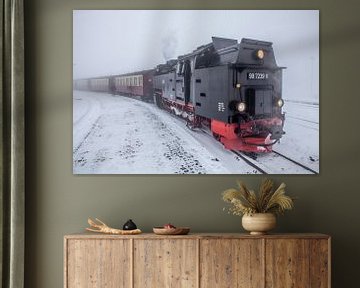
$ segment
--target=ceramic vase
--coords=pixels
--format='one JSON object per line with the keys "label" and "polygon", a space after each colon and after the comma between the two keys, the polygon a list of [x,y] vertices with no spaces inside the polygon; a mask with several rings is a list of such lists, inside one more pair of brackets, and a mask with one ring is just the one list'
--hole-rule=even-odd
{"label": "ceramic vase", "polygon": [[254,213],[256,214],[248,215],[243,215],[242,220],[242,225],[245,230],[249,231],[251,235],[262,235],[275,228],[276,224],[276,218],[274,214],[270,213]]}

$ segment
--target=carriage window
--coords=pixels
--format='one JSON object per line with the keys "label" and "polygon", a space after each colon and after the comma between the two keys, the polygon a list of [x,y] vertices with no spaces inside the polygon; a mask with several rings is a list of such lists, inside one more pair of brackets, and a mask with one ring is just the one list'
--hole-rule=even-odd
{"label": "carriage window", "polygon": [[137,86],[138,85],[137,80],[138,80],[136,76],[134,79],[134,86]]}
{"label": "carriage window", "polygon": [[141,75],[140,78],[140,86],[143,86],[143,79]]}

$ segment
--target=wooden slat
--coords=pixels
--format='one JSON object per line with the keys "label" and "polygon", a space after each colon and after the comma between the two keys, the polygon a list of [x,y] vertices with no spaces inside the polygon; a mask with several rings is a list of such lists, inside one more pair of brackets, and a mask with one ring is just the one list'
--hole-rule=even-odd
{"label": "wooden slat", "polygon": [[128,252],[130,255],[130,276],[131,288],[134,288],[134,239],[130,239],[130,247]]}
{"label": "wooden slat", "polygon": [[228,287],[229,288],[244,287],[249,288],[260,288],[264,286],[263,269],[264,264],[263,259],[263,247],[262,240],[258,239],[204,239],[200,241],[200,253],[201,257],[200,261],[201,265],[200,278],[200,287],[224,288]]}
{"label": "wooden slat", "polygon": [[310,250],[309,252],[310,241],[306,239],[266,239],[266,256],[265,254],[266,261],[265,265],[266,269],[266,287],[286,288],[290,287],[295,288],[300,288],[309,287],[310,279],[309,271],[310,269]]}
{"label": "wooden slat", "polygon": [[190,239],[173,239],[168,239],[134,240],[134,271],[136,271],[134,278],[134,288],[142,288],[169,287],[174,288],[178,287],[197,288],[197,273],[196,269],[197,258],[196,249],[197,241]]}
{"label": "wooden slat", "polygon": [[331,238],[329,238],[328,241],[328,288],[331,288],[332,279],[331,281],[332,261],[331,242]]}
{"label": "wooden slat", "polygon": [[200,251],[200,239],[196,239],[196,258],[197,256],[196,263],[196,275],[197,277],[196,282],[197,288],[200,288],[200,281],[201,269],[201,265],[200,258],[201,260]]}
{"label": "wooden slat", "polygon": [[73,240],[67,239],[67,256],[68,262],[66,283],[68,284],[67,288],[85,288],[99,287],[116,288],[127,288],[131,287],[131,272],[130,240]]}
{"label": "wooden slat", "polygon": [[326,288],[330,287],[328,283],[330,269],[329,252],[329,245],[328,240],[319,239],[310,240],[310,288]]}
{"label": "wooden slat", "polygon": [[266,262],[266,240],[264,239],[261,240],[262,250],[262,259],[263,263],[262,272],[262,283],[263,281],[261,288],[266,288],[266,266],[265,268]]}
{"label": "wooden slat", "polygon": [[64,288],[68,288],[68,282],[67,284],[68,277],[67,273],[68,269],[68,254],[67,256],[68,249],[68,239],[64,238],[64,249],[63,253],[64,257],[64,278],[63,282],[64,280],[63,286],[64,284]]}

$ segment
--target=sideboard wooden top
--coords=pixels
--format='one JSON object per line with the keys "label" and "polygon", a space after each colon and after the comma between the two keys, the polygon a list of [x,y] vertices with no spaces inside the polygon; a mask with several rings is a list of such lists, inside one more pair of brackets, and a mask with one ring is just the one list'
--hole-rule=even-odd
{"label": "sideboard wooden top", "polygon": [[244,233],[190,233],[187,235],[157,235],[153,233],[144,233],[136,235],[113,235],[97,233],[86,233],[69,234],[64,236],[65,239],[162,239],[166,238],[167,239],[171,238],[178,239],[207,239],[211,238],[234,239],[248,238],[255,239],[316,239],[329,239],[331,236],[323,234],[317,233],[296,233],[278,234],[256,235],[252,235]]}

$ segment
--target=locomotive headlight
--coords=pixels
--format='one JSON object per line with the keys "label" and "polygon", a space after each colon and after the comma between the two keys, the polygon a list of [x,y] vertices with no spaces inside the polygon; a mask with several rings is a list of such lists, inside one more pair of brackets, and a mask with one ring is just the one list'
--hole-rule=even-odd
{"label": "locomotive headlight", "polygon": [[276,103],[279,108],[283,107],[284,103],[283,99],[279,98],[281,99],[278,99]]}
{"label": "locomotive headlight", "polygon": [[242,112],[244,112],[246,109],[246,104],[244,102],[240,102],[238,103],[237,103],[236,107],[237,111]]}
{"label": "locomotive headlight", "polygon": [[257,50],[256,55],[258,59],[263,59],[264,57],[264,51],[262,49],[258,49],[260,50]]}

